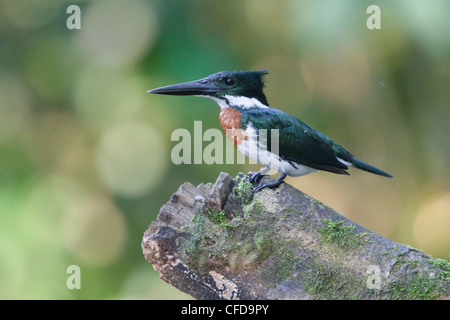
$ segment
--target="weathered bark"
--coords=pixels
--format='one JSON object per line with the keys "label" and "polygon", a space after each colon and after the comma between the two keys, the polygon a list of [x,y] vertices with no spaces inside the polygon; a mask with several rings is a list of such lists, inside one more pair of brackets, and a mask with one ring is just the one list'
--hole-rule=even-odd
{"label": "weathered bark", "polygon": [[175,287],[197,299],[431,299],[448,298],[450,294],[450,264],[445,260],[433,258],[419,250],[393,242],[358,225],[314,199],[285,183],[275,190],[265,189],[255,194],[251,190],[251,186],[241,173],[235,180],[225,173],[221,173],[215,184],[202,184],[197,187],[187,182],[180,186],[178,190],[161,209],[157,219],[144,234],[142,246],[145,257],[160,274],[161,278]]}

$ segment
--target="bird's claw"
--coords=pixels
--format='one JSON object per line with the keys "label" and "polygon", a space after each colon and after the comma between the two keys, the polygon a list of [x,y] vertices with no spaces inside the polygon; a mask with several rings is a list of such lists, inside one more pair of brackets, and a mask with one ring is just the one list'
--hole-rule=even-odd
{"label": "bird's claw", "polygon": [[268,183],[264,184],[260,184],[252,190],[254,191],[252,192],[257,192],[263,189],[268,187],[269,188],[273,189],[278,187],[279,185],[280,184],[272,183]]}
{"label": "bird's claw", "polygon": [[[283,182],[286,177],[286,174],[283,172],[278,179],[271,183],[260,184],[252,190],[255,192],[257,192],[267,187],[272,188],[276,188]],[[256,175],[259,173],[255,174]]]}
{"label": "bird's claw", "polygon": [[259,172],[255,172],[257,173],[249,173],[247,177],[248,181],[252,183],[256,183],[260,181],[263,177],[263,175]]}
{"label": "bird's claw", "polygon": [[266,187],[268,186],[265,184],[261,184],[257,186],[258,187],[253,188],[253,192],[255,193],[265,188]]}

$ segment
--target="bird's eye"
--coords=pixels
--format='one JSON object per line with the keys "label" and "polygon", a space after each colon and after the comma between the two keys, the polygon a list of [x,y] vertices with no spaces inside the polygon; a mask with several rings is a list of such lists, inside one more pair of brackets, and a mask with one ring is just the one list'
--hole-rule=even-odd
{"label": "bird's eye", "polygon": [[234,84],[235,82],[234,78],[230,77],[226,77],[224,80],[225,84],[228,86],[230,86]]}

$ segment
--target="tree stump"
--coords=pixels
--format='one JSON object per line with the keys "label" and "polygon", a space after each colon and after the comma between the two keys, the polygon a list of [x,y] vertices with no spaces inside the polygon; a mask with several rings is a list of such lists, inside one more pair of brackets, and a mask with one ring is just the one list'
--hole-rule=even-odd
{"label": "tree stump", "polygon": [[[273,190],[268,188],[256,193],[251,192],[253,187],[242,173],[234,179],[225,173],[221,173],[215,183],[201,184],[197,187],[188,182],[184,183],[161,209],[157,218],[144,233],[142,245],[144,256],[153,266],[163,280],[197,299],[444,299],[450,297],[450,265],[446,260],[433,258],[419,250],[393,242],[358,225],[327,206],[285,183]],[[264,177],[262,182],[269,182],[272,178]]]}

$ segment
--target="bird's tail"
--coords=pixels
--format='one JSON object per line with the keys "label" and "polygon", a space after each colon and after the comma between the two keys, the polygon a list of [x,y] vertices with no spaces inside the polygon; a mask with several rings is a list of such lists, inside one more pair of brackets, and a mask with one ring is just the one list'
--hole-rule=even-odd
{"label": "bird's tail", "polygon": [[375,174],[391,178],[393,178],[393,176],[369,164],[356,158],[352,158],[351,164],[356,168]]}

